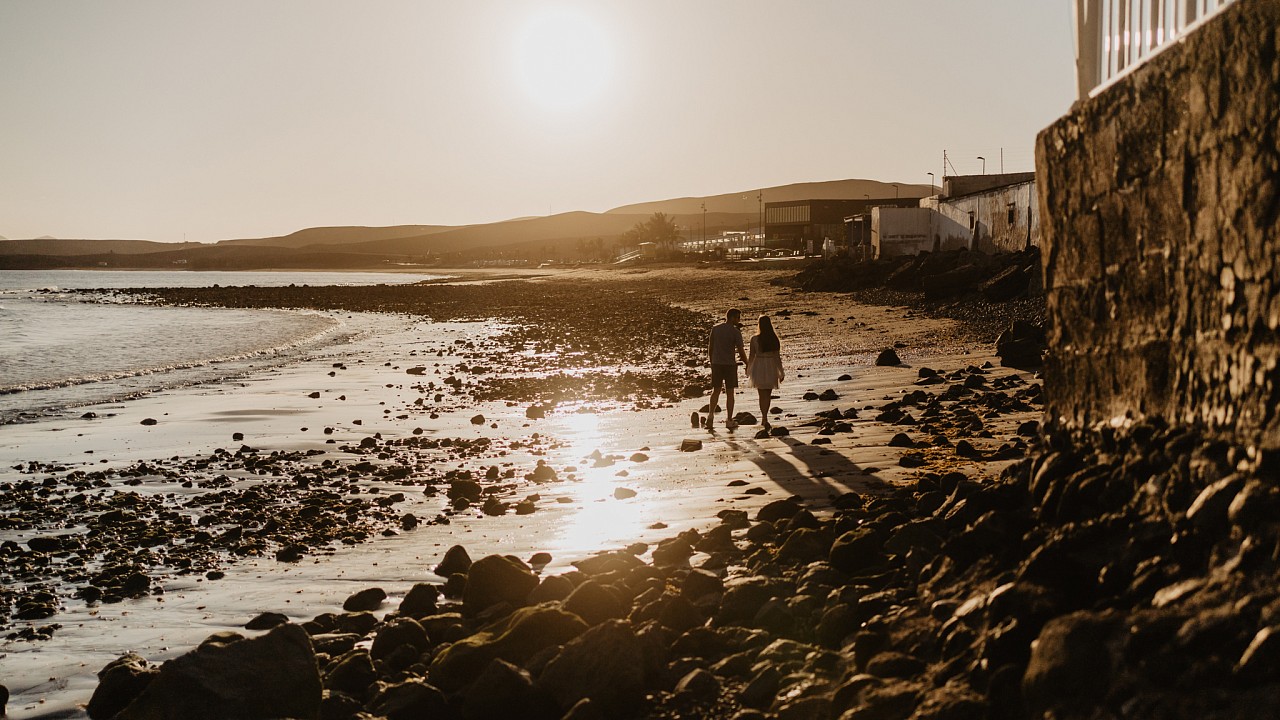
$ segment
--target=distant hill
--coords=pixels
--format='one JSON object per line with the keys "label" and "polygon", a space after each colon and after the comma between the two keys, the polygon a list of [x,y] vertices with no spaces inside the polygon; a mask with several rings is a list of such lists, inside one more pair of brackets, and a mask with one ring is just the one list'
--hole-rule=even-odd
{"label": "distant hill", "polygon": [[117,253],[122,254],[140,254],[172,251],[181,249],[202,247],[202,243],[168,243],[138,240],[92,240],[88,239],[64,240],[49,238],[39,238],[26,240],[0,240],[0,255],[25,255],[68,256]]}
{"label": "distant hill", "polygon": [[[647,219],[650,214],[595,213],[576,211],[551,216],[512,220],[492,224],[470,226],[418,236],[326,247],[330,250],[387,255],[417,255],[429,253],[450,253],[476,249],[536,243],[561,243],[567,241],[603,239],[609,241]],[[743,229],[756,222],[756,213],[708,212],[706,218],[707,233],[713,233],[725,229]],[[685,229],[684,235],[701,233],[703,218],[700,210],[697,214],[673,214],[674,223]]]}
{"label": "distant hill", "polygon": [[933,193],[927,184],[900,184],[896,191],[892,184],[873,180],[849,179],[845,180],[800,183],[701,197],[688,197],[626,205],[606,211],[611,214],[640,214],[647,215],[657,212],[672,214],[700,214],[704,201],[708,212],[721,212],[758,214],[757,194],[763,193],[764,203],[812,199],[862,199],[866,196],[875,199],[902,197],[927,197]]}
{"label": "distant hill", "polygon": [[851,179],[793,184],[703,197],[688,197],[627,205],[601,213],[578,211],[542,217],[525,217],[478,225],[406,225],[383,227],[341,226],[308,228],[283,236],[224,240],[216,243],[162,243],[139,240],[0,240],[0,268],[81,266],[162,267],[182,264],[188,268],[309,267],[362,267],[391,262],[419,262],[443,255],[462,260],[479,250],[483,254],[538,256],[583,246],[612,247],[616,238],[657,211],[671,216],[685,238],[727,230],[755,229],[759,221],[757,195],[762,192],[765,203],[810,199],[873,199],[925,197],[932,189],[923,184],[895,184],[869,180]]}
{"label": "distant hill", "polygon": [[459,226],[431,225],[405,225],[401,226],[377,227],[347,226],[306,228],[284,236],[260,238],[238,239],[218,241],[217,245],[242,245],[298,248],[315,245],[336,245],[408,237],[418,237],[454,229]]}

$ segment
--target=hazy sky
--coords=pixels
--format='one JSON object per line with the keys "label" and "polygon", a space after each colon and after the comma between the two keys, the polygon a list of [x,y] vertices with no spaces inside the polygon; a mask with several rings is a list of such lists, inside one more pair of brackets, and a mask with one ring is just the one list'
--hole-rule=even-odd
{"label": "hazy sky", "polygon": [[922,183],[941,173],[944,148],[959,174],[998,170],[1002,146],[1006,172],[1032,170],[1035,134],[1069,109],[1074,90],[1069,3],[1064,0],[578,0],[530,2],[511,0],[76,1],[0,0],[0,235],[200,240],[277,235],[316,225],[462,224],[580,209],[598,211],[633,202],[727,192],[791,182],[853,178]]}

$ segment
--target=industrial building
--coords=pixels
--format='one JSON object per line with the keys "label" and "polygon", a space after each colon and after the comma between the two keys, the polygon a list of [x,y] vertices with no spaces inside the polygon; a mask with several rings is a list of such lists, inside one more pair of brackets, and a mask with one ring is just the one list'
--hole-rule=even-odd
{"label": "industrial building", "polygon": [[846,217],[865,214],[873,207],[919,207],[920,199],[916,197],[898,198],[865,198],[860,200],[840,199],[816,199],[765,203],[765,243],[771,247],[784,248],[811,253],[823,247],[824,238],[847,246]]}

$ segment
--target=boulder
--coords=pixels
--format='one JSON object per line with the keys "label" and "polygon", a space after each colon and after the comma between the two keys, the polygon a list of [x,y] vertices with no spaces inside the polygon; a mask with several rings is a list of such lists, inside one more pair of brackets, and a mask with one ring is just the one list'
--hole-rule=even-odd
{"label": "boulder", "polygon": [[477,481],[466,479],[458,479],[450,482],[445,494],[450,500],[465,499],[472,503],[479,501],[483,494],[483,488]]}
{"label": "boulder", "polygon": [[609,619],[625,616],[627,608],[615,593],[593,580],[588,580],[578,586],[563,602],[564,609],[577,615],[590,625],[597,625]]}
{"label": "boulder", "polygon": [[1109,689],[1113,665],[1110,645],[1117,630],[1124,631],[1125,624],[1120,616],[1113,613],[1095,613],[1083,611],[1049,620],[1031,646],[1031,657],[1023,678],[1023,691],[1029,709],[1034,717],[1049,716],[1071,717],[1088,714],[1089,710],[1097,707]]}
{"label": "boulder", "polygon": [[721,685],[719,681],[713,674],[702,668],[696,668],[684,676],[677,684],[674,691],[675,695],[681,699],[695,702],[712,700],[717,697],[721,689]]}
{"label": "boulder", "polygon": [[343,609],[348,612],[369,612],[379,608],[387,596],[384,590],[375,587],[362,590],[350,596],[344,601]]}
{"label": "boulder", "polygon": [[1237,473],[1217,481],[1204,488],[1198,495],[1187,511],[1186,516],[1196,527],[1207,530],[1220,530],[1228,525],[1229,509],[1236,496],[1245,485],[1245,477]]}
{"label": "boulder", "polygon": [[1044,328],[1024,320],[1015,320],[997,339],[996,348],[1003,365],[1018,368],[1035,368],[1042,365],[1044,352],[1047,346],[1047,337]]}
{"label": "boulder", "polygon": [[391,720],[417,720],[421,718],[447,717],[451,716],[445,697],[440,690],[419,679],[411,679],[382,687],[370,702],[369,707],[373,714]]}
{"label": "boulder", "polygon": [[148,666],[143,658],[133,653],[129,653],[110,663],[97,673],[99,682],[86,708],[89,717],[95,720],[106,720],[114,717],[145,690],[158,674],[158,670]]}
{"label": "boulder", "polygon": [[868,528],[858,528],[847,532],[838,537],[831,546],[828,558],[830,565],[843,572],[853,574],[876,565],[881,561],[882,543],[880,536],[874,531]]}
{"label": "boulder", "polygon": [[356,697],[362,696],[365,692],[378,678],[368,651],[362,648],[350,651],[334,663],[327,671],[324,678],[324,685],[326,689],[343,692]]}
{"label": "boulder", "polygon": [[400,615],[417,619],[426,617],[436,612],[439,592],[436,586],[426,583],[417,583],[411,588],[402,601],[398,609]]}
{"label": "boulder", "polygon": [[779,500],[771,501],[758,510],[755,519],[758,521],[774,523],[780,520],[784,520],[789,519],[801,511],[800,505],[790,498],[786,498]]}
{"label": "boulder", "polygon": [[428,677],[431,683],[447,692],[454,692],[468,685],[496,658],[521,666],[539,652],[549,647],[566,643],[582,634],[588,626],[576,615],[555,607],[536,606],[518,610],[483,631],[459,640],[441,651],[431,662]]}
{"label": "boulder", "polygon": [[460,714],[461,720],[507,720],[511,718],[556,720],[560,714],[549,699],[535,689],[532,678],[526,670],[500,659],[494,659],[462,695]]}
{"label": "boulder", "polygon": [[724,589],[724,584],[720,577],[710,571],[698,569],[694,569],[688,573],[681,583],[681,595],[687,599],[695,601],[705,596],[722,593]]}
{"label": "boulder", "polygon": [[464,547],[460,545],[454,545],[447,550],[442,561],[433,571],[438,576],[447,578],[458,573],[466,574],[472,565],[472,561]]}
{"label": "boulder", "polygon": [[558,477],[555,470],[543,460],[538,460],[535,467],[534,471],[529,475],[529,479],[535,482],[543,483],[555,481]]}
{"label": "boulder", "polygon": [[1030,283],[1030,275],[1026,268],[1016,265],[1011,265],[997,273],[989,279],[980,284],[979,288],[985,299],[992,302],[1003,302],[1026,294]]}
{"label": "boulder", "polygon": [[247,720],[289,717],[310,718],[319,715],[322,692],[321,680],[309,636],[299,625],[284,624],[259,637],[243,639],[223,644],[207,643],[184,655],[164,663],[148,686],[115,717],[121,720],[179,717],[197,720],[235,717]]}
{"label": "boulder", "polygon": [[250,630],[266,630],[277,626],[289,622],[289,618],[281,613],[271,612],[263,612],[245,624],[245,629]]}
{"label": "boulder", "polygon": [[407,617],[401,617],[386,624],[377,632],[370,649],[370,655],[375,661],[385,658],[401,646],[409,646],[417,656],[430,648],[430,643],[426,632],[422,625],[414,619]]}
{"label": "boulder", "polygon": [[901,360],[896,352],[893,348],[886,348],[880,352],[875,361],[875,366],[898,366],[902,364]]}
{"label": "boulder", "polygon": [[536,604],[549,601],[560,601],[568,597],[575,589],[572,581],[561,575],[556,575],[543,578],[537,588],[531,591],[527,601],[531,604]]}
{"label": "boulder", "polygon": [[986,272],[981,266],[974,264],[966,264],[949,271],[940,273],[927,278],[923,283],[926,300],[938,300],[969,292],[975,289],[982,280]]}
{"label": "boulder", "polygon": [[1252,682],[1274,681],[1277,667],[1280,667],[1280,626],[1267,626],[1257,632],[1241,656],[1234,669],[1239,677]]}
{"label": "boulder", "polygon": [[538,678],[537,686],[552,696],[562,708],[568,709],[587,697],[608,716],[628,713],[643,697],[645,685],[643,646],[629,625],[620,620],[610,620],[588,630],[568,644],[546,667]]}
{"label": "boulder", "polygon": [[500,602],[507,602],[514,606],[523,606],[530,592],[538,585],[538,578],[531,568],[518,558],[511,555],[491,555],[474,562],[468,571],[462,595],[464,614],[474,615]]}
{"label": "boulder", "polygon": [[40,536],[34,537],[27,541],[28,548],[33,552],[44,553],[53,553],[61,550],[63,543],[61,538],[54,536]]}

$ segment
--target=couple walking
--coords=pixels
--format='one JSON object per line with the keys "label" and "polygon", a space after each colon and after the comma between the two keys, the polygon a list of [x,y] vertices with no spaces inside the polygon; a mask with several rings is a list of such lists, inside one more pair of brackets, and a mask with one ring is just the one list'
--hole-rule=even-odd
{"label": "couple walking", "polygon": [[758,321],[758,332],[750,340],[750,356],[745,352],[740,324],[741,312],[735,307],[726,312],[726,321],[714,327],[710,334],[710,356],[712,389],[706,425],[709,430],[714,429],[714,417],[722,389],[726,396],[726,429],[734,429],[737,425],[734,419],[735,390],[738,385],[737,362],[739,358],[745,363],[748,383],[758,391],[761,421],[765,429],[770,429],[769,410],[773,392],[785,378],[780,356],[780,342],[769,316],[761,315]]}

